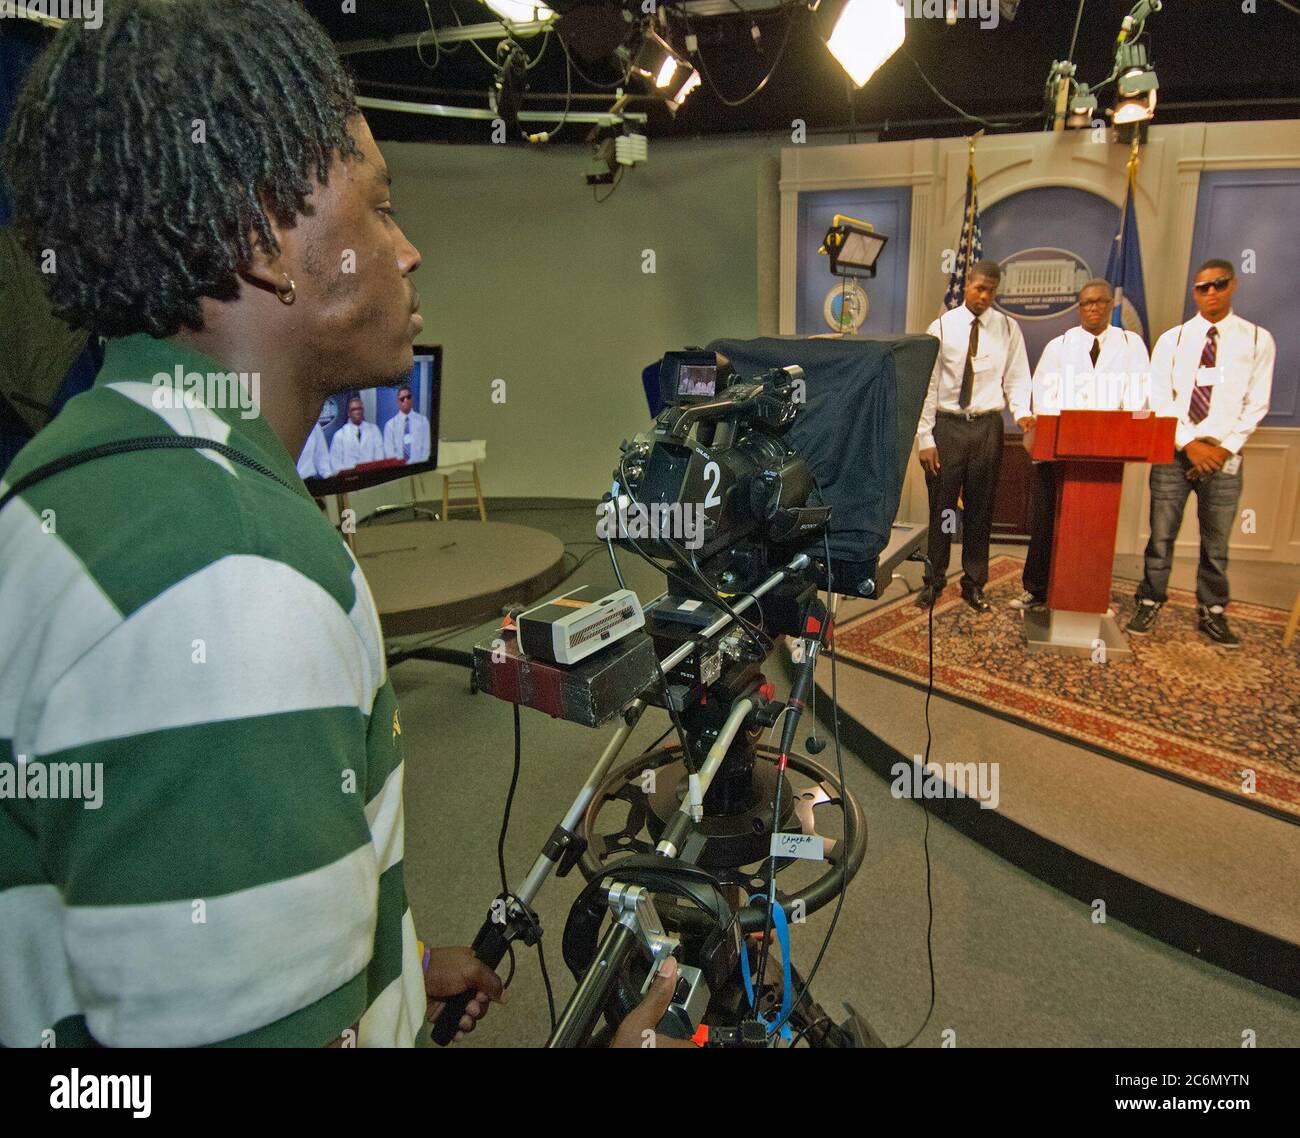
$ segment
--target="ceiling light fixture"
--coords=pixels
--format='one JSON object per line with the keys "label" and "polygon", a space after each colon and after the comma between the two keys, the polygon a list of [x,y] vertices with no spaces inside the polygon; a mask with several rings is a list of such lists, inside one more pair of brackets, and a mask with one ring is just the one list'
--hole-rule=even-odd
{"label": "ceiling light fixture", "polygon": [[485,5],[494,13],[506,21],[518,24],[546,20],[555,15],[553,10],[540,4],[534,3],[530,0],[484,0]]}
{"label": "ceiling light fixture", "polygon": [[1153,118],[1157,99],[1158,81],[1155,71],[1148,64],[1145,49],[1141,44],[1125,43],[1117,50],[1116,67],[1120,72],[1117,82],[1117,98],[1113,120],[1116,125],[1139,123]]}
{"label": "ceiling light fixture", "polygon": [[1096,96],[1092,94],[1087,84],[1078,84],[1076,92],[1069,102],[1069,112],[1065,123],[1066,129],[1085,129],[1091,126],[1096,116],[1098,104]]}
{"label": "ceiling light fixture", "polygon": [[690,93],[700,86],[701,79],[697,70],[665,40],[651,29],[647,27],[644,39],[633,60],[632,70],[653,82],[656,89],[664,93],[668,107],[675,113]]}
{"label": "ceiling light fixture", "polygon": [[862,87],[872,76],[904,43],[906,27],[904,9],[898,0],[840,0],[839,4],[826,2],[827,13],[834,17],[832,33],[826,42],[828,48],[858,88]]}

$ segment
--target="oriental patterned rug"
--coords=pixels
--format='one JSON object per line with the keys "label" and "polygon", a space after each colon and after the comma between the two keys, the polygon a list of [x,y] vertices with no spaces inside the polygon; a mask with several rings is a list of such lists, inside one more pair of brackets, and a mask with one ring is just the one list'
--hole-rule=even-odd
{"label": "oriental patterned rug", "polygon": [[[1022,642],[1020,614],[1006,606],[1021,590],[1022,560],[1001,555],[992,559],[986,595],[994,607],[992,613],[976,614],[961,601],[958,585],[951,582],[934,610],[935,692],[957,702],[1156,772],[1300,824],[1300,650],[1280,646],[1287,612],[1234,601],[1227,612],[1233,629],[1242,641],[1240,650],[1223,650],[1197,632],[1195,594],[1173,589],[1152,633],[1130,639],[1132,658],[1095,664],[1090,658],[1028,652]],[[924,689],[928,673],[927,613],[908,596],[845,623],[836,634],[840,659]],[[1115,581],[1110,601],[1122,627],[1132,612],[1134,583]]]}

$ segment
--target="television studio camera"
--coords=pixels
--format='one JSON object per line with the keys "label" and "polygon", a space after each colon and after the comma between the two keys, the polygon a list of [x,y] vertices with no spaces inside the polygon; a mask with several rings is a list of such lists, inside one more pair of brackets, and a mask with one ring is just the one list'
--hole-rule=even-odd
{"label": "television studio camera", "polygon": [[[678,957],[678,987],[658,1032],[712,1046],[764,1046],[801,1036],[812,1046],[880,1045],[855,1011],[837,1025],[809,991],[821,954],[805,980],[790,961],[788,929],[835,900],[837,917],[846,887],[862,863],[867,839],[861,807],[846,790],[837,729],[835,773],[793,748],[819,656],[831,638],[830,593],[878,597],[896,566],[924,544],[925,527],[894,525],[907,452],[938,343],[929,336],[868,341],[718,341],[707,351],[668,352],[659,370],[663,410],[650,431],[625,444],[603,519],[613,570],[623,586],[615,546],[641,557],[666,575],[667,590],[643,609],[630,589],[590,603],[564,598],[518,615],[517,627],[473,649],[477,689],[591,727],[618,720],[616,732],[521,884],[496,898],[472,946],[476,956],[495,968],[516,941],[534,946],[542,933],[532,902],[552,871],[562,877],[577,866],[586,880],[563,931],[563,956],[578,983],[546,1043],[550,1047],[591,1046],[607,1039],[640,999],[668,955]],[[615,765],[643,712],[653,705],[669,712],[677,741]],[[793,681],[784,702],[761,671],[781,636],[792,636]],[[435,1042],[450,1042],[470,995],[450,1000],[434,1027]],[[764,359],[799,358],[824,380],[810,389],[802,366],[763,366]],[[639,529],[625,524],[629,513],[662,523]],[[779,728],[779,746],[760,742]],[[878,516],[863,521],[864,499]],[[887,486],[868,486],[885,469]]]}

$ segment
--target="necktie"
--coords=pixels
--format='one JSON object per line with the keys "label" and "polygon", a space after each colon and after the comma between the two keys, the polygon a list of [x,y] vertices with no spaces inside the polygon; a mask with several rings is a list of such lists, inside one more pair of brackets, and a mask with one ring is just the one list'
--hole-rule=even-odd
{"label": "necktie", "polygon": [[[1189,421],[1197,425],[1207,417],[1213,390],[1211,386],[1198,385],[1193,386],[1189,409]],[[1200,360],[1200,367],[1216,367],[1218,329],[1212,326],[1209,330]]]}
{"label": "necktie", "polygon": [[959,407],[965,409],[970,405],[972,397],[974,377],[973,358],[978,353],[979,335],[980,324],[978,318],[972,321],[968,350],[959,397]]}
{"label": "necktie", "polygon": [[411,455],[411,445],[409,439],[409,416],[403,416],[402,433],[404,441],[403,444],[404,460],[409,462]]}
{"label": "necktie", "polygon": [[1100,341],[1098,337],[1094,337],[1094,343],[1090,351],[1090,358],[1092,366],[1096,366],[1101,350]]}

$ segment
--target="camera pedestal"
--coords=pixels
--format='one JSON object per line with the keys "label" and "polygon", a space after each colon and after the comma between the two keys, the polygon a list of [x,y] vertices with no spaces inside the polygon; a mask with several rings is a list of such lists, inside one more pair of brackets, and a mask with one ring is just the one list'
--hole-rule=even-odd
{"label": "camera pedestal", "polygon": [[[764,860],[768,855],[772,830],[772,805],[777,777],[775,765],[769,762],[754,763],[746,795],[748,799],[738,811],[722,814],[705,814],[680,855],[705,869],[733,869]],[[686,786],[687,774],[684,762],[679,759],[655,770],[654,790],[646,795],[645,824],[654,842],[659,840],[666,825],[680,808]],[[799,825],[794,808],[795,800],[787,778],[782,788],[781,800],[783,805],[780,831]]]}
{"label": "camera pedestal", "polygon": [[[672,771],[681,771],[680,745],[674,744],[634,758],[613,769],[595,789],[577,830],[586,847],[579,866],[587,881],[608,873],[618,858],[630,853],[654,853],[657,831],[662,828],[661,811],[670,805],[674,811],[681,800]],[[865,851],[865,822],[859,803],[850,795],[841,795],[836,774],[803,754],[791,753],[788,770],[815,784],[802,790],[783,785],[783,828],[816,834],[815,809],[829,804],[841,814],[841,831],[852,831],[851,843],[822,836],[829,868],[812,885],[791,894],[778,891],[778,898],[787,909],[800,901],[808,915],[837,897],[844,885],[837,880],[845,869],[850,880],[857,871]],[[750,860],[699,863],[726,884],[740,885],[749,893],[760,893],[767,887],[761,864],[751,872],[745,869],[768,855],[770,828],[760,836],[761,852]],[[717,818],[706,815],[703,824],[718,827],[715,842],[707,847],[711,858],[721,855],[727,848],[746,857],[753,847],[735,837],[740,831],[736,815]],[[756,748],[755,772],[762,783],[767,800],[763,805],[769,819],[777,750],[761,745]],[[628,804],[627,820],[621,829],[603,832],[597,827],[601,814],[616,801]],[[653,791],[647,791],[646,771],[654,771]],[[792,864],[788,859],[778,859],[778,873]],[[748,814],[738,814],[748,825]]]}

